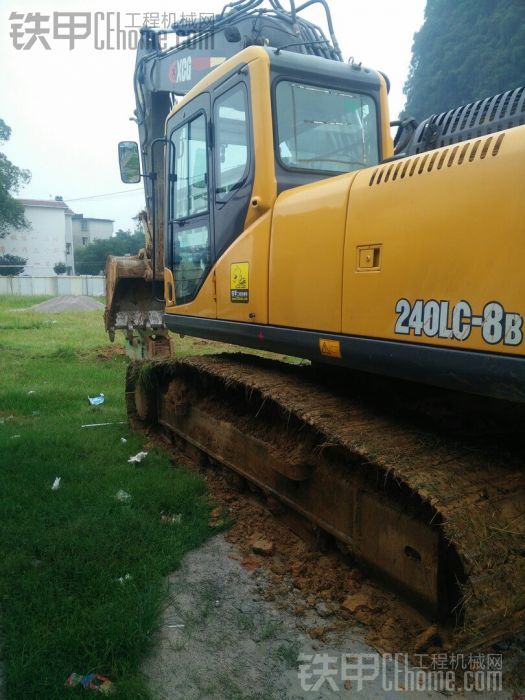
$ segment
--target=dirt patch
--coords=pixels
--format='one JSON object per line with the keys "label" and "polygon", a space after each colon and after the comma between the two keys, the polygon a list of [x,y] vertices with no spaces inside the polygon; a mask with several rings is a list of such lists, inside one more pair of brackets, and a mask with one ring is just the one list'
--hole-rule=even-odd
{"label": "dirt patch", "polygon": [[[400,601],[398,597],[384,590],[366,577],[352,561],[337,551],[320,552],[319,548],[323,543],[308,542],[308,532],[305,540],[289,529],[297,524],[280,514],[278,508],[272,513],[254,498],[243,494],[236,494],[220,476],[212,472],[205,476],[213,499],[224,504],[232,522],[225,539],[238,547],[241,564],[249,570],[263,569],[269,573],[269,587],[265,594],[266,600],[277,601],[300,620],[299,626],[316,638],[323,638],[329,633],[344,633],[352,623],[365,625],[364,640],[381,652],[394,653],[401,649],[408,653],[414,651],[414,639],[430,626],[430,622]],[[258,545],[261,540],[271,545],[272,556],[261,554]],[[293,596],[287,595],[291,587]]]}
{"label": "dirt patch", "polygon": [[117,357],[122,357],[126,355],[125,348],[120,345],[112,344],[112,345],[105,347],[97,349],[95,353],[97,358],[102,361],[110,361]]}
{"label": "dirt patch", "polygon": [[[298,655],[305,654],[308,659],[318,652],[335,656],[343,652],[353,654],[368,653],[372,651],[347,624],[344,637],[323,632],[328,625],[313,609],[309,612],[310,629],[279,602],[267,598],[272,575],[262,569],[248,570],[239,563],[237,549],[220,535],[198,550],[187,556],[181,570],[169,577],[169,601],[156,637],[156,647],[142,667],[154,697],[164,700],[178,699],[191,700],[298,700],[305,697],[326,700],[334,697],[334,688],[325,683],[313,694],[300,685]],[[366,698],[384,697],[380,679],[369,684]],[[350,697],[351,687],[338,677],[335,681],[339,697]],[[298,596],[291,584],[287,595]],[[437,692],[424,697],[439,698]]]}
{"label": "dirt patch", "polygon": [[84,296],[62,295],[64,296],[58,296],[30,307],[28,311],[40,313],[53,313],[76,312],[86,312],[104,309],[105,306],[92,297]]}
{"label": "dirt patch", "polygon": [[[419,666],[417,654],[426,655],[452,653],[443,634],[436,635],[430,622],[368,578],[358,567],[337,551],[319,552],[319,543],[306,540],[294,533],[285,517],[271,501],[262,502],[253,493],[235,491],[236,477],[209,469],[200,471],[207,484],[210,497],[216,504],[210,515],[210,526],[220,529],[229,524],[229,529],[186,558],[182,569],[169,578],[169,601],[157,639],[156,649],[143,667],[156,698],[167,700],[185,698],[258,700],[348,697],[353,687],[338,680],[338,693],[325,686],[313,694],[300,688],[298,654],[327,654],[338,659],[344,654],[369,654],[373,652],[408,655]],[[504,653],[504,685],[519,688],[518,695],[511,690],[497,694],[503,700],[519,697],[524,685],[518,670],[524,662],[523,639],[515,639],[484,652]],[[377,679],[363,689],[367,698],[383,698],[382,679]],[[171,446],[174,463],[193,469],[198,469],[187,455]],[[442,694],[431,691],[423,693],[426,698],[443,698]],[[153,435],[150,446],[159,446],[160,438]],[[386,677],[391,678],[394,668],[387,666]],[[419,691],[406,697],[422,697]]]}

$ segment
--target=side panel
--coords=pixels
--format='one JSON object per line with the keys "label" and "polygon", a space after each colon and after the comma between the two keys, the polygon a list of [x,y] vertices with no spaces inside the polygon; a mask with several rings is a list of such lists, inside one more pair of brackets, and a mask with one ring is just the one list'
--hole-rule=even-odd
{"label": "side panel", "polygon": [[344,240],[349,191],[355,174],[346,174],[285,192],[279,196],[274,211],[270,251],[270,294],[269,321],[272,325],[337,332],[341,331],[341,304]]}
{"label": "side panel", "polygon": [[264,324],[268,324],[268,259],[271,218],[272,213],[268,212],[245,231],[226,252],[218,262],[216,268],[217,300],[217,315],[220,319]]}
{"label": "side panel", "polygon": [[525,253],[525,198],[522,191],[525,178],[525,126],[390,163],[359,173],[353,184],[349,204],[345,253],[342,332],[346,334],[453,348],[523,355],[523,316],[525,312],[525,277],[522,270]]}

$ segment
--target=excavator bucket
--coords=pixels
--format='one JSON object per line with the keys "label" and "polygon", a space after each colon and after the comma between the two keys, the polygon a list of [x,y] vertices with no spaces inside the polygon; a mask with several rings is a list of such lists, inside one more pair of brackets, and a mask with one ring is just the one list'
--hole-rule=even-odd
{"label": "excavator bucket", "polygon": [[129,355],[135,359],[170,357],[170,341],[164,325],[162,315],[164,304],[162,297],[162,284],[158,281],[153,282],[147,260],[139,255],[119,257],[113,256],[108,257],[106,265],[106,293],[105,326],[112,342],[118,329],[124,331],[126,339],[126,348]]}

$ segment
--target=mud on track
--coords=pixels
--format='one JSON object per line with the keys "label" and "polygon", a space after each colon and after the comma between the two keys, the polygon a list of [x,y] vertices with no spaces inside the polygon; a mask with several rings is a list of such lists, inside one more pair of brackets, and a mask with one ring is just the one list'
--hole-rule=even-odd
{"label": "mud on track", "polygon": [[[486,440],[486,417],[476,408],[474,421],[464,406],[458,406],[448,415],[443,393],[426,392],[425,397],[391,391],[395,399],[394,411],[386,392],[368,391],[366,401],[354,385],[352,400],[342,386],[335,387],[322,383],[311,368],[296,368],[252,357],[230,355],[187,359],[182,361],[156,364],[154,370],[161,393],[160,422],[178,432],[188,424],[187,409],[208,411],[209,422],[220,416],[222,429],[233,423],[248,435],[253,432],[258,440],[271,444],[275,471],[282,471],[288,481],[308,481],[309,475],[302,471],[304,459],[296,459],[293,439],[299,432],[313,454],[325,454],[328,449],[343,458],[337,469],[362,472],[388,498],[394,489],[418,504],[420,521],[438,531],[444,542],[452,543],[466,578],[460,591],[463,598],[455,611],[460,619],[452,644],[467,649],[489,644],[522,628],[524,604],[523,509],[524,481],[521,468],[522,458],[518,449],[507,449],[504,454],[498,446],[499,433],[495,432],[493,440]],[[370,633],[384,611],[380,637],[370,638],[379,648],[413,651],[422,644],[417,635],[429,624],[403,611],[373,584],[364,583],[337,558],[324,560],[313,554],[311,570],[307,552],[295,555],[302,562],[290,570],[298,590],[309,576],[313,591],[369,625]],[[425,646],[448,644],[445,627],[435,639],[431,635]],[[287,428],[279,433],[267,416],[280,416],[280,423]],[[274,572],[277,585],[284,574],[277,557]],[[216,455],[212,434],[205,450]],[[406,646],[405,628],[410,629],[411,648]],[[479,435],[462,436],[476,425]],[[382,522],[366,521],[381,532]],[[439,429],[428,430],[429,416]],[[324,476],[326,484],[333,478],[329,469]],[[361,548],[361,559],[368,556]],[[339,483],[345,488],[344,477]]]}

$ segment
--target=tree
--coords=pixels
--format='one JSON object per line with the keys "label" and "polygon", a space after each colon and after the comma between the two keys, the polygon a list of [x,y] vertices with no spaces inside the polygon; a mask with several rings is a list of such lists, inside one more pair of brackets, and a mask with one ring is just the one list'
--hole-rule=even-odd
{"label": "tree", "polygon": [[97,240],[85,247],[75,249],[75,267],[77,274],[86,274],[97,275],[103,273],[105,266],[107,256],[112,255],[120,256],[127,255],[136,255],[145,244],[144,235],[141,229],[137,228],[133,234],[129,231],[120,230],[110,239]]}
{"label": "tree", "polygon": [[57,262],[54,266],[53,269],[56,275],[61,275],[66,273],[67,271],[67,267],[65,263],[61,262]]}
{"label": "tree", "polygon": [[427,0],[423,25],[414,37],[409,75],[403,89],[407,99],[403,114],[420,120],[432,114],[442,112],[482,98],[519,87],[523,84],[525,71],[525,2],[520,0]]}
{"label": "tree", "polygon": [[19,275],[23,272],[24,268],[27,263],[27,259],[17,256],[9,254],[0,255],[0,275],[5,276],[15,276]]}
{"label": "tree", "polygon": [[[0,153],[0,238],[5,237],[9,230],[26,228],[28,225],[24,215],[24,206],[14,198],[13,194],[18,192],[21,186],[28,183],[31,176],[28,170],[20,169],[8,160],[4,153]],[[11,128],[0,118],[0,144],[6,143],[9,139],[11,134]]]}

